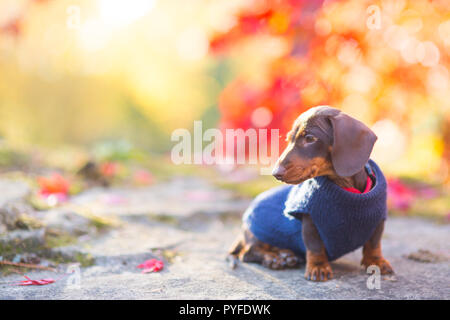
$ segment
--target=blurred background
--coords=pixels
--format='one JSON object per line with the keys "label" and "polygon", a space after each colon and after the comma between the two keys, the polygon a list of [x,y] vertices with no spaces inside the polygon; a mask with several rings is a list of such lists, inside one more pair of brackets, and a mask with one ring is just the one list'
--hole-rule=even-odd
{"label": "blurred background", "polygon": [[176,128],[192,129],[194,120],[203,120],[203,128],[277,128],[281,131],[280,148],[284,147],[285,134],[300,113],[315,105],[326,104],[339,108],[369,125],[379,137],[372,157],[383,167],[389,181],[389,206],[393,213],[426,215],[447,223],[450,219],[450,2],[445,0],[325,1],[281,0],[0,0],[0,173],[26,180],[35,185],[37,194],[44,197],[56,194],[58,202],[94,184],[149,185],[175,175],[200,175],[249,197],[278,183],[270,177],[260,176],[255,168],[237,167],[174,166],[170,161],[171,133]]}

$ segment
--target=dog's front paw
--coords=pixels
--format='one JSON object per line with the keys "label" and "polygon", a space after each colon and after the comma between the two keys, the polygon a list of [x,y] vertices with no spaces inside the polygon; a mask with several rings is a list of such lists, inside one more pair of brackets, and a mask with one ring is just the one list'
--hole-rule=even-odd
{"label": "dog's front paw", "polygon": [[323,262],[321,263],[307,263],[305,272],[304,277],[305,275],[305,279],[313,281],[327,281],[333,278],[333,274],[332,269],[329,263],[327,262]]}
{"label": "dog's front paw", "polygon": [[394,273],[394,271],[388,260],[382,257],[364,257],[361,262],[361,266],[362,264],[367,271],[368,266],[374,265],[378,266],[380,270],[381,275],[395,274]]}

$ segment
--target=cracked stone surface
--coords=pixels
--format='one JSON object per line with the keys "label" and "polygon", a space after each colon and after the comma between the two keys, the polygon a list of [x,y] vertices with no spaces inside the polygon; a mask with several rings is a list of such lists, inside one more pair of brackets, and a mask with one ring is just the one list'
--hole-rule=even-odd
{"label": "cracked stone surface", "polygon": [[247,206],[249,202],[248,199],[244,199],[236,198],[231,191],[218,189],[204,180],[191,178],[174,179],[166,183],[143,188],[133,189],[119,188],[111,189],[97,188],[74,197],[71,202],[76,205],[89,208],[94,214],[111,215],[127,215],[152,214],[167,215],[179,218],[188,217],[195,214],[202,213],[210,215],[225,213],[242,212]]}
{"label": "cracked stone surface", "polygon": [[[361,250],[353,252],[332,263],[335,279],[324,283],[312,283],[303,278],[304,268],[274,272],[256,264],[239,264],[236,270],[231,270],[225,261],[225,253],[239,232],[241,208],[236,205],[234,196],[227,190],[209,189],[208,183],[196,182],[191,189],[187,180],[163,186],[133,190],[110,190],[96,189],[80,195],[73,201],[86,206],[98,205],[96,213],[117,216],[122,220],[121,226],[97,237],[80,240],[78,245],[93,256],[96,262],[93,266],[81,269],[80,286],[70,286],[72,279],[68,276],[51,285],[27,287],[13,286],[5,282],[23,280],[18,274],[0,278],[0,299],[450,299],[450,261],[450,225],[440,225],[419,218],[391,217],[387,222],[383,240],[383,250],[396,272],[395,276],[381,278],[380,289],[368,290],[367,283],[369,277],[360,266]],[[142,274],[135,266],[158,254],[153,248],[168,248],[177,254],[159,273]],[[409,254],[422,250],[429,251],[442,259],[427,263],[408,258]],[[39,279],[60,276],[48,271],[33,271],[26,273],[30,278]],[[172,216],[174,220],[163,220],[150,216],[149,212]],[[249,200],[239,200],[244,209]],[[185,203],[183,212],[183,201],[192,197],[196,199]]]}
{"label": "cracked stone surface", "polygon": [[23,199],[30,193],[30,189],[28,185],[22,182],[18,181],[4,179],[0,179],[0,208],[4,206],[8,203],[15,201],[19,201]]}
{"label": "cracked stone surface", "polygon": [[16,222],[21,213],[25,213],[31,209],[24,202],[23,204],[24,199],[29,195],[30,189],[28,185],[22,182],[4,179],[0,179],[0,234],[4,233],[8,230],[13,229]]}

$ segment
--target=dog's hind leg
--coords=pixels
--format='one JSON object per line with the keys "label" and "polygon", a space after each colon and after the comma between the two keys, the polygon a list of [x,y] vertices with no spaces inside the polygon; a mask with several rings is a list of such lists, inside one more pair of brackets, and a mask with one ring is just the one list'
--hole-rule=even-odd
{"label": "dog's hind leg", "polygon": [[232,268],[235,268],[238,260],[250,263],[259,263],[268,268],[277,270],[281,269],[298,267],[302,261],[302,258],[297,256],[295,253],[288,249],[281,249],[259,241],[247,228],[243,232],[235,242],[229,251],[228,260]]}

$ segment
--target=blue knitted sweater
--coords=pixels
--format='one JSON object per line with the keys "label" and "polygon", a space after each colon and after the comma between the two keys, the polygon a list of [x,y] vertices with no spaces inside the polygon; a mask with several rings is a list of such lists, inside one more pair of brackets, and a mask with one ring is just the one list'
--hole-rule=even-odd
{"label": "blue knitted sweater", "polygon": [[375,177],[375,183],[371,190],[363,194],[352,193],[343,189],[324,176],[313,178],[298,185],[285,185],[268,190],[256,197],[244,214],[244,223],[259,240],[277,247],[290,249],[300,255],[305,255],[306,249],[303,241],[301,220],[297,219],[303,214],[310,214],[324,244],[329,260],[334,260],[364,245],[369,239],[380,222],[387,217],[386,200],[386,181],[384,175],[374,161],[369,160],[368,164],[372,170]]}

